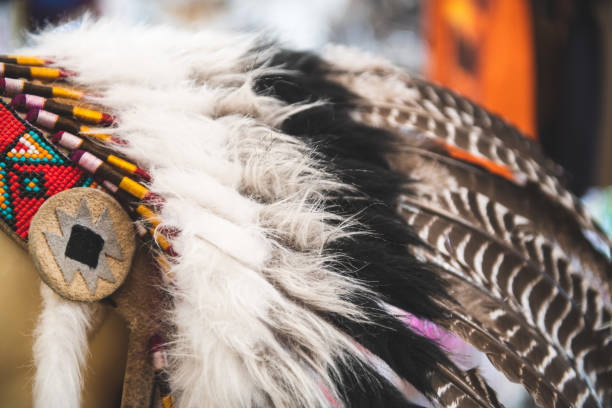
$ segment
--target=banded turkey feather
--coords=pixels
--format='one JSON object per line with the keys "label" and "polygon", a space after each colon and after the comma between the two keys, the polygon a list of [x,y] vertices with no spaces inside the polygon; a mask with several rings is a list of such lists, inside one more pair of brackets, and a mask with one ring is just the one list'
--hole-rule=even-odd
{"label": "banded turkey feather", "polygon": [[[141,181],[155,198],[148,203],[160,213],[152,236],[165,235],[172,252],[152,244],[152,253],[164,256],[168,281],[158,323],[168,338],[168,381],[179,407],[217,407],[282,406],[498,408],[505,402],[483,367],[493,368],[521,386],[541,408],[612,406],[612,319],[610,242],[563,184],[564,172],[512,126],[461,97],[412,76],[385,61],[344,48],[331,48],[323,57],[284,50],[266,38],[176,30],[165,27],[128,27],[116,21],[84,21],[72,29],[46,31],[35,37],[27,53],[53,57],[57,64],[78,74],[67,83],[86,92],[88,104],[108,111],[117,122],[107,130],[110,142],[95,147],[132,161],[150,174],[150,181]],[[61,368],[61,359],[45,359],[44,344],[38,342],[37,400],[52,403],[66,398],[45,379]],[[460,352],[422,327],[442,331],[489,364],[465,364]],[[75,375],[70,401],[78,407],[79,375]],[[48,339],[54,327],[40,326],[38,337]]]}
{"label": "banded turkey feather", "polygon": [[[497,366],[510,376],[512,364],[505,365],[494,360],[508,359],[515,353],[529,360],[524,366],[536,372],[513,379],[524,383],[536,401],[543,406],[604,406],[609,403],[611,385],[609,381],[610,359],[603,356],[610,340],[610,262],[587,239],[581,238],[581,227],[589,229],[607,240],[556,178],[560,170],[542,156],[538,148],[500,119],[447,91],[408,76],[387,65],[378,69],[335,71],[331,76],[350,87],[359,96],[351,102],[352,116],[363,123],[391,131],[403,142],[390,156],[392,166],[408,175],[417,184],[407,186],[399,205],[409,223],[432,249],[415,248],[416,253],[433,251],[443,255],[424,257],[451,272],[450,297],[465,307],[448,305],[448,309],[457,311],[451,319],[453,329],[482,350],[489,350],[496,338],[501,340],[497,347],[508,345],[507,351],[487,353]],[[514,174],[518,173],[525,178],[508,179],[486,171],[486,166],[471,167],[450,155],[431,140],[449,143],[469,153],[509,167]],[[385,95],[376,84],[382,81],[395,81],[399,85]],[[553,390],[554,398],[546,399],[544,390],[535,390],[540,381]],[[563,326],[567,337],[560,342],[551,338]],[[525,267],[535,269],[532,279],[521,276]],[[479,306],[487,300],[478,289],[497,302],[486,307]],[[553,311],[562,304],[561,297],[567,302],[562,311]],[[545,343],[550,350],[537,350]],[[600,357],[588,356],[591,350]],[[589,333],[577,330],[576,324]],[[369,78],[371,83],[360,88]],[[481,323],[474,320],[486,316]]]}

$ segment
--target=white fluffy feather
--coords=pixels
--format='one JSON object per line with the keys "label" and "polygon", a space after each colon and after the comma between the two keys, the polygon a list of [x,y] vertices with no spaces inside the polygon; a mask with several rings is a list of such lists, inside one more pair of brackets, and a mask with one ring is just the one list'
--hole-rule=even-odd
{"label": "white fluffy feather", "polygon": [[335,45],[330,45],[325,49],[324,56],[328,61],[332,61],[335,68],[341,75],[330,75],[335,80],[360,96],[364,97],[372,103],[393,104],[408,106],[414,106],[419,99],[420,95],[419,91],[410,85],[410,75],[384,58],[367,53],[350,47]]}
{"label": "white fluffy feather", "polygon": [[[129,142],[128,147],[115,147],[149,170],[153,177],[150,188],[166,199],[161,215],[163,224],[179,228],[180,234],[171,243],[181,256],[171,271],[174,275],[172,322],[178,330],[171,346],[171,379],[180,407],[315,406],[328,405],[319,385],[320,380],[334,392],[330,374],[339,358],[361,355],[351,341],[312,310],[335,312],[358,319],[366,319],[347,299],[347,294],[368,293],[361,285],[329,269],[322,245],[345,234],[351,219],[339,220],[344,227],[332,227],[328,221],[338,219],[321,206],[321,199],[330,188],[348,188],[323,171],[305,144],[272,128],[284,118],[305,106],[285,106],[271,98],[255,95],[251,86],[254,76],[272,68],[261,65],[273,50],[258,50],[258,38],[208,32],[195,33],[162,27],[127,26],[117,22],[86,22],[72,30],[57,29],[34,38],[36,46],[22,52],[53,56],[64,67],[80,73],[74,82],[102,95],[95,101],[112,109],[119,123],[115,133]],[[38,359],[39,367],[45,364],[46,353]],[[41,325],[41,334],[51,329]]]}
{"label": "white fluffy feather", "polygon": [[86,360],[88,347],[88,334],[92,327],[95,316],[99,308],[98,304],[81,303],[65,300],[53,292],[46,284],[42,283],[40,292],[42,297],[43,307],[35,333],[34,352],[34,362],[36,366],[36,372],[34,380],[34,407],[42,407],[59,406],[69,408],[79,408],[81,399],[82,375],[82,370]]}

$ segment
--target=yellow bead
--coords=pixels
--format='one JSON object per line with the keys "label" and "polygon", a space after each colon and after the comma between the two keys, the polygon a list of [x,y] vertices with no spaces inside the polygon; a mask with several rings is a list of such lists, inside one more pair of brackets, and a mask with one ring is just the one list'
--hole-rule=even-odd
{"label": "yellow bead", "polygon": [[8,57],[12,58],[16,58],[17,64],[22,65],[40,66],[45,65],[46,62],[45,59],[37,57],[29,56],[9,55]]}
{"label": "yellow bead", "polygon": [[159,218],[154,212],[144,205],[140,204],[136,209],[136,211],[140,216],[154,227],[155,227],[159,226],[161,222]]}
{"label": "yellow bead", "polygon": [[118,187],[125,191],[129,193],[133,196],[140,199],[144,199],[148,192],[146,188],[128,177],[124,177],[121,181]]}
{"label": "yellow bead", "polygon": [[163,408],[174,408],[175,406],[174,401],[172,396],[165,396],[161,398],[162,400],[162,402]]}
{"label": "yellow bead", "polygon": [[57,79],[61,77],[60,70],[54,68],[36,67],[30,67],[30,71],[33,78],[42,79]]}
{"label": "yellow bead", "polygon": [[99,123],[102,119],[103,116],[101,112],[98,112],[91,110],[78,107],[73,107],[73,115],[77,118],[86,121],[95,123]]}
{"label": "yellow bead", "polygon": [[82,98],[83,96],[83,92],[68,89],[62,88],[53,87],[52,92],[54,97],[61,97],[69,99],[74,99],[78,100]]}
{"label": "yellow bead", "polygon": [[137,167],[133,164],[113,155],[109,155],[107,158],[107,162],[115,167],[125,171],[129,173],[134,173]]}

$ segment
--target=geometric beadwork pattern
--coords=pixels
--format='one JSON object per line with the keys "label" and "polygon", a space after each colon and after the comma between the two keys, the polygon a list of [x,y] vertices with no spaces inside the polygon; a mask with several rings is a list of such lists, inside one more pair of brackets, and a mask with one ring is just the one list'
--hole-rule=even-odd
{"label": "geometric beadwork pattern", "polygon": [[27,241],[28,233],[31,219],[45,200],[57,193],[73,187],[87,187],[91,185],[93,180],[49,143],[44,138],[35,128],[25,121],[9,106],[0,100],[0,222],[4,228],[10,230],[20,239]]}

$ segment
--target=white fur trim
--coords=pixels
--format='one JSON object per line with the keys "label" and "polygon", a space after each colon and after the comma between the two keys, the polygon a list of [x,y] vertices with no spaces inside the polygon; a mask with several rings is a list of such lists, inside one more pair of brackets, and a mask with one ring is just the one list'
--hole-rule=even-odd
{"label": "white fur trim", "polygon": [[86,360],[88,347],[88,334],[91,330],[94,318],[99,308],[98,304],[74,302],[63,299],[53,292],[46,284],[42,283],[40,292],[42,297],[43,307],[35,333],[34,352],[34,362],[36,366],[36,372],[34,380],[34,407],[42,407],[58,406],[69,408],[80,408],[81,390],[83,381],[82,370]]}

